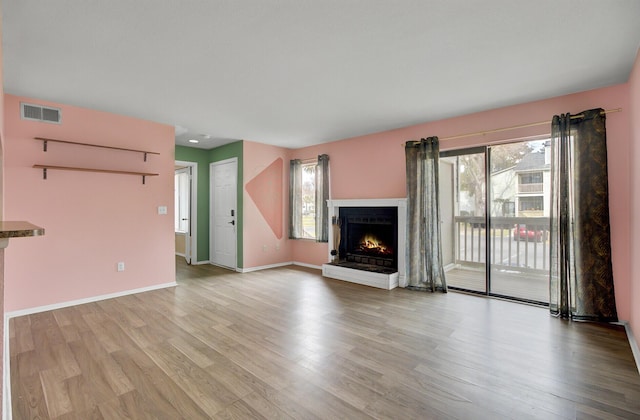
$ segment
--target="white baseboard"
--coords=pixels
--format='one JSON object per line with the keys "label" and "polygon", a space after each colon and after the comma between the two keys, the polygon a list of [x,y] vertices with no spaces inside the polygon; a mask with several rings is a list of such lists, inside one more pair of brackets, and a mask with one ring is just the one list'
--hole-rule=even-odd
{"label": "white baseboard", "polygon": [[626,321],[620,321],[619,323],[623,325],[625,329],[634,358],[638,372],[640,373],[640,349],[638,343],[628,322]]}
{"label": "white baseboard", "polygon": [[5,317],[11,318],[26,315],[52,310],[99,301],[133,294],[171,287],[177,286],[177,282],[172,282],[154,285],[141,288],[133,289],[107,294],[58,303],[8,312],[5,313]]}
{"label": "white baseboard", "polygon": [[267,265],[261,266],[252,267],[244,268],[239,268],[235,270],[241,273],[245,273],[262,270],[274,268],[282,267],[290,265],[295,265],[315,269],[322,270],[322,266],[319,266],[300,262],[292,261],[290,262],[285,262]]}
{"label": "white baseboard", "polygon": [[[289,265],[295,265],[315,269],[322,270],[321,266],[309,264],[301,262],[291,261],[293,262],[286,262],[268,265],[262,266],[253,267],[245,268],[237,268],[236,270],[237,272],[244,273],[266,269],[274,268]],[[204,261],[191,262],[191,265],[204,265],[213,264],[208,260]]]}
{"label": "white baseboard", "polygon": [[262,270],[280,267],[291,265],[294,263],[290,261],[289,262],[285,262],[267,265],[261,266],[252,267],[244,268],[238,268],[235,270],[241,273],[245,273]]}
{"label": "white baseboard", "polygon": [[185,254],[184,253],[180,253],[176,252],[175,254],[176,256],[185,257]]}
{"label": "white baseboard", "polygon": [[314,265],[301,262],[298,262],[294,261],[293,264],[294,265],[309,268],[320,270],[322,270],[322,266]]}

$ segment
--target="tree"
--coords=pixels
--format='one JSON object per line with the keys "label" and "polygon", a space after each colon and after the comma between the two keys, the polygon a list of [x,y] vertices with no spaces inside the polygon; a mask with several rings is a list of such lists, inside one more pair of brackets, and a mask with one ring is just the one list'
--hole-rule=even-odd
{"label": "tree", "polygon": [[[466,191],[474,203],[475,216],[483,216],[486,202],[485,161],[484,153],[462,155],[458,157],[459,175],[459,191]],[[491,147],[491,174],[517,165],[525,154],[529,153],[533,148],[533,142],[518,142],[516,143],[505,144]]]}
{"label": "tree", "polygon": [[491,173],[493,173],[516,165],[526,154],[531,152],[533,148],[531,142],[519,142],[494,146],[491,149]]}

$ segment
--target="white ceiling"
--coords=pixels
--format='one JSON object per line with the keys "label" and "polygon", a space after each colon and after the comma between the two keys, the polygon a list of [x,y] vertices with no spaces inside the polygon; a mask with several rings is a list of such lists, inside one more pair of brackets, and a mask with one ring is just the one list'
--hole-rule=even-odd
{"label": "white ceiling", "polygon": [[627,0],[227,0],[108,0],[3,0],[4,87],[7,93],[107,111],[179,126],[178,145],[196,136],[200,147],[210,148],[241,139],[294,148],[615,84],[627,81],[640,41],[640,0]]}

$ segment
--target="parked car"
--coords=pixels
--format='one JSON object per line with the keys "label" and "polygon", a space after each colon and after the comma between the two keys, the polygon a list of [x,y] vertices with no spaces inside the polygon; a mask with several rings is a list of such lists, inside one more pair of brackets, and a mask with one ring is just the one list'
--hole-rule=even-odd
{"label": "parked car", "polygon": [[529,227],[525,224],[517,224],[513,230],[513,240],[523,240],[540,242],[548,239],[548,231],[543,229],[539,229],[539,226]]}

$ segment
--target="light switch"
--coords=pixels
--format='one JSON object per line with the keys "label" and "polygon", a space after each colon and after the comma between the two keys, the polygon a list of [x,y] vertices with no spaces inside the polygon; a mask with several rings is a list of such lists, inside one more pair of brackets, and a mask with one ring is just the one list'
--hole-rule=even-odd
{"label": "light switch", "polygon": [[167,206],[158,206],[158,214],[161,215],[166,215],[167,213]]}

